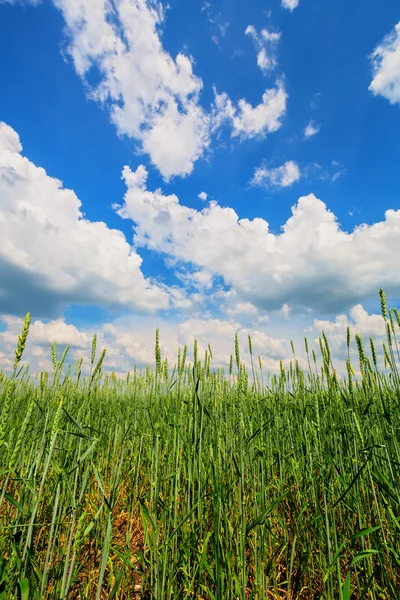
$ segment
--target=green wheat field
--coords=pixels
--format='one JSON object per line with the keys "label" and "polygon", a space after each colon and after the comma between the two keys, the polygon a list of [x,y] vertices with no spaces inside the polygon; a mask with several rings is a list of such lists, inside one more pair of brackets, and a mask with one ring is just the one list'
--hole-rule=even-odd
{"label": "green wheat field", "polygon": [[[241,359],[237,337],[229,372],[214,368],[211,347],[200,358],[196,340],[188,363],[186,346],[180,350],[174,366],[162,358],[157,330],[155,344],[155,368],[133,369],[124,380],[103,372],[107,361],[105,349],[99,354],[93,336],[89,375],[81,375],[82,358],[72,371],[63,366],[68,349],[58,358],[56,343],[51,346],[53,372],[28,375],[29,366],[20,364],[29,331],[30,313],[26,316],[15,354],[14,369],[10,377],[0,372],[0,599],[212,599],[395,599],[400,597],[400,431],[399,312],[387,308],[385,294],[380,290],[382,317],[386,323],[387,339],[382,348],[347,331],[347,377],[338,377],[332,362],[328,339],[322,331],[319,352],[310,352],[305,339],[309,370],[299,370],[294,346],[291,367],[276,377],[263,372],[261,360],[254,356],[249,338],[251,365],[247,370]],[[349,349],[359,350],[356,362]]]}

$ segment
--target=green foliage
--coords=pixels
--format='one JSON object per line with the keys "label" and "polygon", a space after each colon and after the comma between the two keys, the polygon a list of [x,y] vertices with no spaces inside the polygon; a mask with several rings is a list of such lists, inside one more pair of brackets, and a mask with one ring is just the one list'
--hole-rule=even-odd
{"label": "green foliage", "polygon": [[[319,340],[322,365],[312,348],[314,367],[302,372],[297,356],[287,371],[281,360],[279,371],[264,386],[261,357],[254,366],[252,342],[248,336],[249,365],[241,361],[237,334],[227,379],[222,369],[213,369],[211,347],[205,351],[203,365],[198,358],[197,339],[194,343],[194,365],[186,363],[187,347],[180,349],[176,366],[161,358],[158,329],[155,347],[155,370],[148,365],[143,371],[135,366],[125,381],[106,371],[105,349],[95,366],[96,339],[94,335],[87,368],[78,359],[72,377],[69,370],[61,383],[60,378],[66,352],[58,364],[55,342],[51,349],[55,378],[41,372],[38,380],[14,372],[10,378],[0,372],[0,600],[132,598],[246,600],[325,598],[329,600],[397,598],[400,589],[399,378],[396,361],[398,314],[394,309],[382,355],[390,371],[378,370],[382,353],[370,339],[372,363],[358,334],[353,348],[347,330],[347,376],[340,380],[332,363],[331,352],[325,332]],[[350,357],[358,358],[362,378],[356,375]],[[392,315],[381,292],[382,316]],[[18,342],[19,358],[27,337],[23,333]],[[233,373],[234,357],[239,371]],[[308,359],[309,343],[304,339]]]}

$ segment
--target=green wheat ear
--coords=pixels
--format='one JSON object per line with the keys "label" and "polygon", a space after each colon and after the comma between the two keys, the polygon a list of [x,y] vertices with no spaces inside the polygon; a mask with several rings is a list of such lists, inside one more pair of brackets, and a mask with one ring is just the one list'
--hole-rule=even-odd
{"label": "green wheat ear", "polygon": [[393,368],[392,365],[391,359],[390,359],[387,347],[385,343],[383,343],[384,356],[387,363],[391,369]]}
{"label": "green wheat ear", "polygon": [[29,311],[25,317],[21,334],[18,338],[18,343],[15,352],[14,371],[16,369],[22,357],[24,351],[29,330],[31,320],[31,316]]}
{"label": "green wheat ear", "polygon": [[371,336],[370,339],[370,341],[371,351],[374,365],[377,369],[377,358],[375,346],[373,340]]}
{"label": "green wheat ear", "polygon": [[55,373],[57,366],[57,348],[56,343],[57,342],[53,341],[51,346],[52,362],[53,370]]}
{"label": "green wheat ear", "polygon": [[240,369],[240,355],[239,348],[238,333],[236,333],[235,336],[235,354],[236,362],[238,370]]}
{"label": "green wheat ear", "polygon": [[91,348],[91,363],[93,366],[94,362],[96,353],[96,351],[97,336],[96,332],[93,336]]}
{"label": "green wheat ear", "polygon": [[177,365],[177,370],[179,376],[181,372],[181,349],[179,346],[178,350]]}
{"label": "green wheat ear", "polygon": [[248,343],[250,356],[252,356],[252,342],[250,334],[248,334]]}
{"label": "green wheat ear", "polygon": [[198,360],[198,343],[196,337],[194,340],[193,356],[194,354],[194,368],[196,369],[197,364]]}
{"label": "green wheat ear", "polygon": [[361,336],[359,334],[355,334],[357,335],[355,336],[357,344],[359,356],[360,370],[363,376],[365,373],[366,356],[365,353]]}
{"label": "green wheat ear", "polygon": [[381,307],[381,311],[382,315],[385,320],[387,319],[387,303],[386,296],[382,288],[380,288],[379,292]]}
{"label": "green wheat ear", "polygon": [[395,327],[393,314],[392,310],[389,309],[389,312],[390,324],[393,334],[395,334]]}
{"label": "green wheat ear", "polygon": [[182,356],[181,367],[180,375],[183,375],[184,371],[186,358],[187,354],[187,346],[185,343]]}
{"label": "green wheat ear", "polygon": [[157,373],[161,373],[161,353],[159,341],[159,330],[157,327],[156,332],[155,352],[155,356],[156,368]]}
{"label": "green wheat ear", "polygon": [[393,310],[396,317],[397,322],[399,329],[400,327],[400,315],[397,309],[395,307]]}
{"label": "green wheat ear", "polygon": [[0,448],[2,447],[6,439],[6,436],[8,432],[8,419],[11,407],[12,400],[16,385],[16,380],[11,380],[8,385],[6,389],[6,394],[3,403],[0,425]]}

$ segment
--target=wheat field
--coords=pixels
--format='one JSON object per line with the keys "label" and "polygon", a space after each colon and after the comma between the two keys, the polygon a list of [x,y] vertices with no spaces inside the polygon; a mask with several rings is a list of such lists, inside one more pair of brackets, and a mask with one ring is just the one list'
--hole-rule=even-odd
{"label": "wheat field", "polygon": [[[105,349],[98,356],[96,335],[92,343],[89,375],[82,376],[82,360],[78,360],[73,371],[64,367],[68,347],[59,359],[55,342],[51,348],[53,372],[29,375],[29,367],[20,365],[30,328],[29,312],[16,348],[13,374],[0,374],[0,599],[196,599],[395,599],[400,597],[400,486],[399,417],[400,391],[398,336],[400,329],[399,312],[388,309],[382,289],[379,296],[388,336],[383,348],[384,369],[378,367],[379,350],[372,341],[347,335],[347,377],[339,377],[333,367],[327,335],[320,335],[320,353],[310,352],[305,339],[309,368],[305,373],[297,365],[295,347],[290,369],[268,378],[249,344],[251,368],[242,363],[237,337],[228,373],[214,368],[211,347],[200,360],[196,341],[189,364],[186,346],[180,350],[174,366],[161,356],[158,330],[155,343],[155,367],[131,371],[123,381],[104,371],[107,361]],[[351,363],[349,349],[354,346],[358,351],[357,365]]]}

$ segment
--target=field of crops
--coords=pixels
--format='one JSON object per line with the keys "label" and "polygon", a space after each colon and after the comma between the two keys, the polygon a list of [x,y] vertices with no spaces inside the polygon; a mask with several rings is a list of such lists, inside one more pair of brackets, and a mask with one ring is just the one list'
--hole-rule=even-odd
{"label": "field of crops", "polygon": [[21,362],[31,319],[28,313],[17,347],[13,375],[0,374],[0,599],[48,599],[236,599],[395,599],[400,597],[400,484],[399,417],[400,399],[399,354],[396,337],[400,331],[399,313],[387,309],[385,297],[381,291],[382,315],[387,324],[387,340],[384,346],[385,369],[378,369],[380,350],[370,340],[348,339],[348,345],[359,349],[355,369],[363,375],[356,378],[348,354],[348,377],[338,378],[332,364],[328,340],[323,333],[318,354],[307,351],[310,369],[303,373],[296,363],[295,347],[291,370],[269,378],[250,346],[251,368],[244,367],[237,342],[229,373],[213,368],[212,348],[199,357],[196,342],[189,363],[183,347],[174,366],[161,357],[157,331],[155,347],[155,368],[132,370],[124,381],[103,372],[107,359],[104,350],[98,357],[95,336],[92,344],[90,376],[81,376],[81,360],[72,372],[63,365],[67,353],[58,358],[56,344],[51,347],[54,371],[31,377]]}

